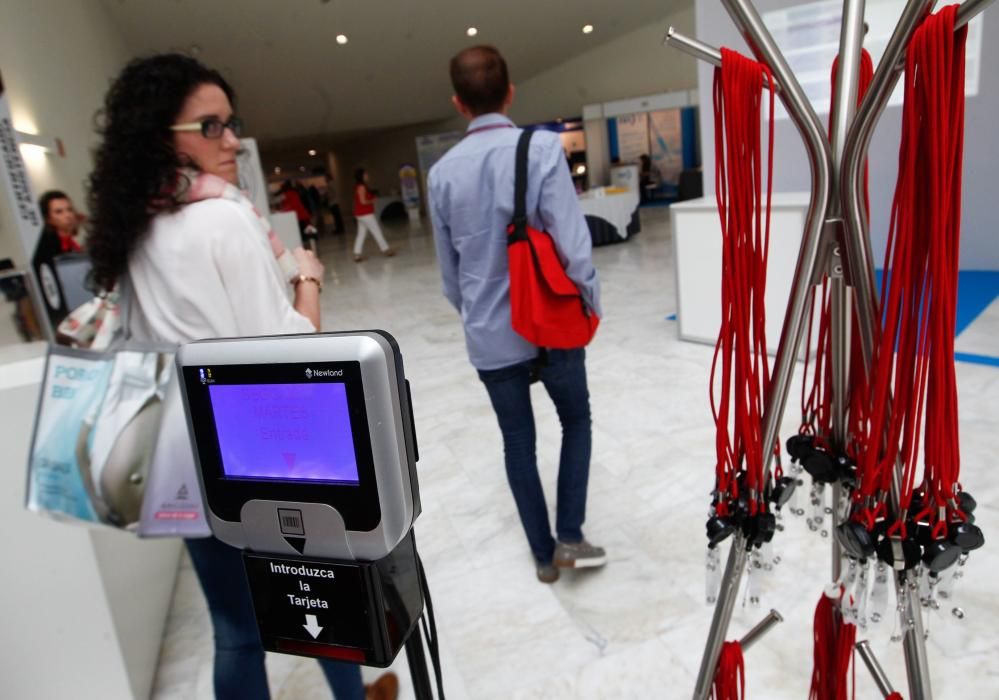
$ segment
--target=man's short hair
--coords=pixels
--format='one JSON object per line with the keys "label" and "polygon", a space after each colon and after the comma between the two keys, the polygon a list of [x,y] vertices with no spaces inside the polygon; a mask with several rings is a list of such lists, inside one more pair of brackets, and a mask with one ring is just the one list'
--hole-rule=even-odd
{"label": "man's short hair", "polygon": [[508,94],[510,83],[506,62],[495,46],[481,45],[464,49],[453,57],[450,62],[450,75],[455,94],[464,105],[476,116],[501,110]]}

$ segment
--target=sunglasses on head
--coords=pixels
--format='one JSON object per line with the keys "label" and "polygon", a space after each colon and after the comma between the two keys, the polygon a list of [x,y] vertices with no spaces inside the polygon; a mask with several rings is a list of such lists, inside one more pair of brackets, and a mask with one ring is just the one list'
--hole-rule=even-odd
{"label": "sunglasses on head", "polygon": [[193,122],[178,124],[169,127],[173,131],[179,131],[183,132],[198,131],[207,139],[218,139],[222,137],[225,129],[229,128],[237,138],[241,135],[242,125],[242,121],[233,115],[229,120],[224,122],[217,117],[209,117],[197,122]]}

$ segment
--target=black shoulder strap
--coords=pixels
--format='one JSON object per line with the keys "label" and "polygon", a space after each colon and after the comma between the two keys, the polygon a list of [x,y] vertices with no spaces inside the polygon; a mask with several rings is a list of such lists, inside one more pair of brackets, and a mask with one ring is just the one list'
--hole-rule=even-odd
{"label": "black shoulder strap", "polygon": [[515,182],[514,211],[512,223],[514,230],[509,236],[508,243],[512,243],[521,240],[527,240],[527,220],[526,203],[528,171],[528,153],[532,130],[524,129],[518,141],[516,153],[515,170]]}

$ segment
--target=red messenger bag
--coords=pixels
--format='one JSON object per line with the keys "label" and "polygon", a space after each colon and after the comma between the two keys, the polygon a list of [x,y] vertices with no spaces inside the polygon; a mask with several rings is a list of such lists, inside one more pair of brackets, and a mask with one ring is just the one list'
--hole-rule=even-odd
{"label": "red messenger bag", "polygon": [[574,282],[567,276],[556,251],[551,235],[527,225],[526,203],[528,151],[532,131],[524,130],[519,139],[516,153],[514,217],[508,228],[508,253],[512,326],[515,331],[531,343],[540,347],[556,349],[572,349],[586,346],[594,336],[600,320],[587,306]]}

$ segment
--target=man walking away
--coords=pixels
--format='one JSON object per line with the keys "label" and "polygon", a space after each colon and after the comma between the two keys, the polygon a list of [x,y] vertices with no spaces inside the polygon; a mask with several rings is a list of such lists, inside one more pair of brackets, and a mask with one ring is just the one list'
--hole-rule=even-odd
{"label": "man walking away", "polygon": [[[512,329],[506,229],[513,216],[516,145],[521,132],[506,115],[515,95],[503,56],[492,46],[478,46],[463,50],[450,61],[454,108],[470,122],[465,137],[429,171],[429,197],[445,296],[461,314],[469,356],[487,390],[503,436],[507,477],[536,565],[537,579],[550,584],[559,578],[559,569],[601,566],[607,561],[604,549],[587,543],[583,535],[591,446],[591,422],[583,348],[560,350],[535,347]],[[557,134],[539,131],[531,138],[528,161],[527,213],[529,226],[549,232],[568,276],[576,284],[590,310],[600,315],[599,282],[592,262],[590,234],[582,214]],[[540,380],[555,405],[563,432],[557,487],[555,540],[552,534],[548,510],[537,467],[530,383]]]}

